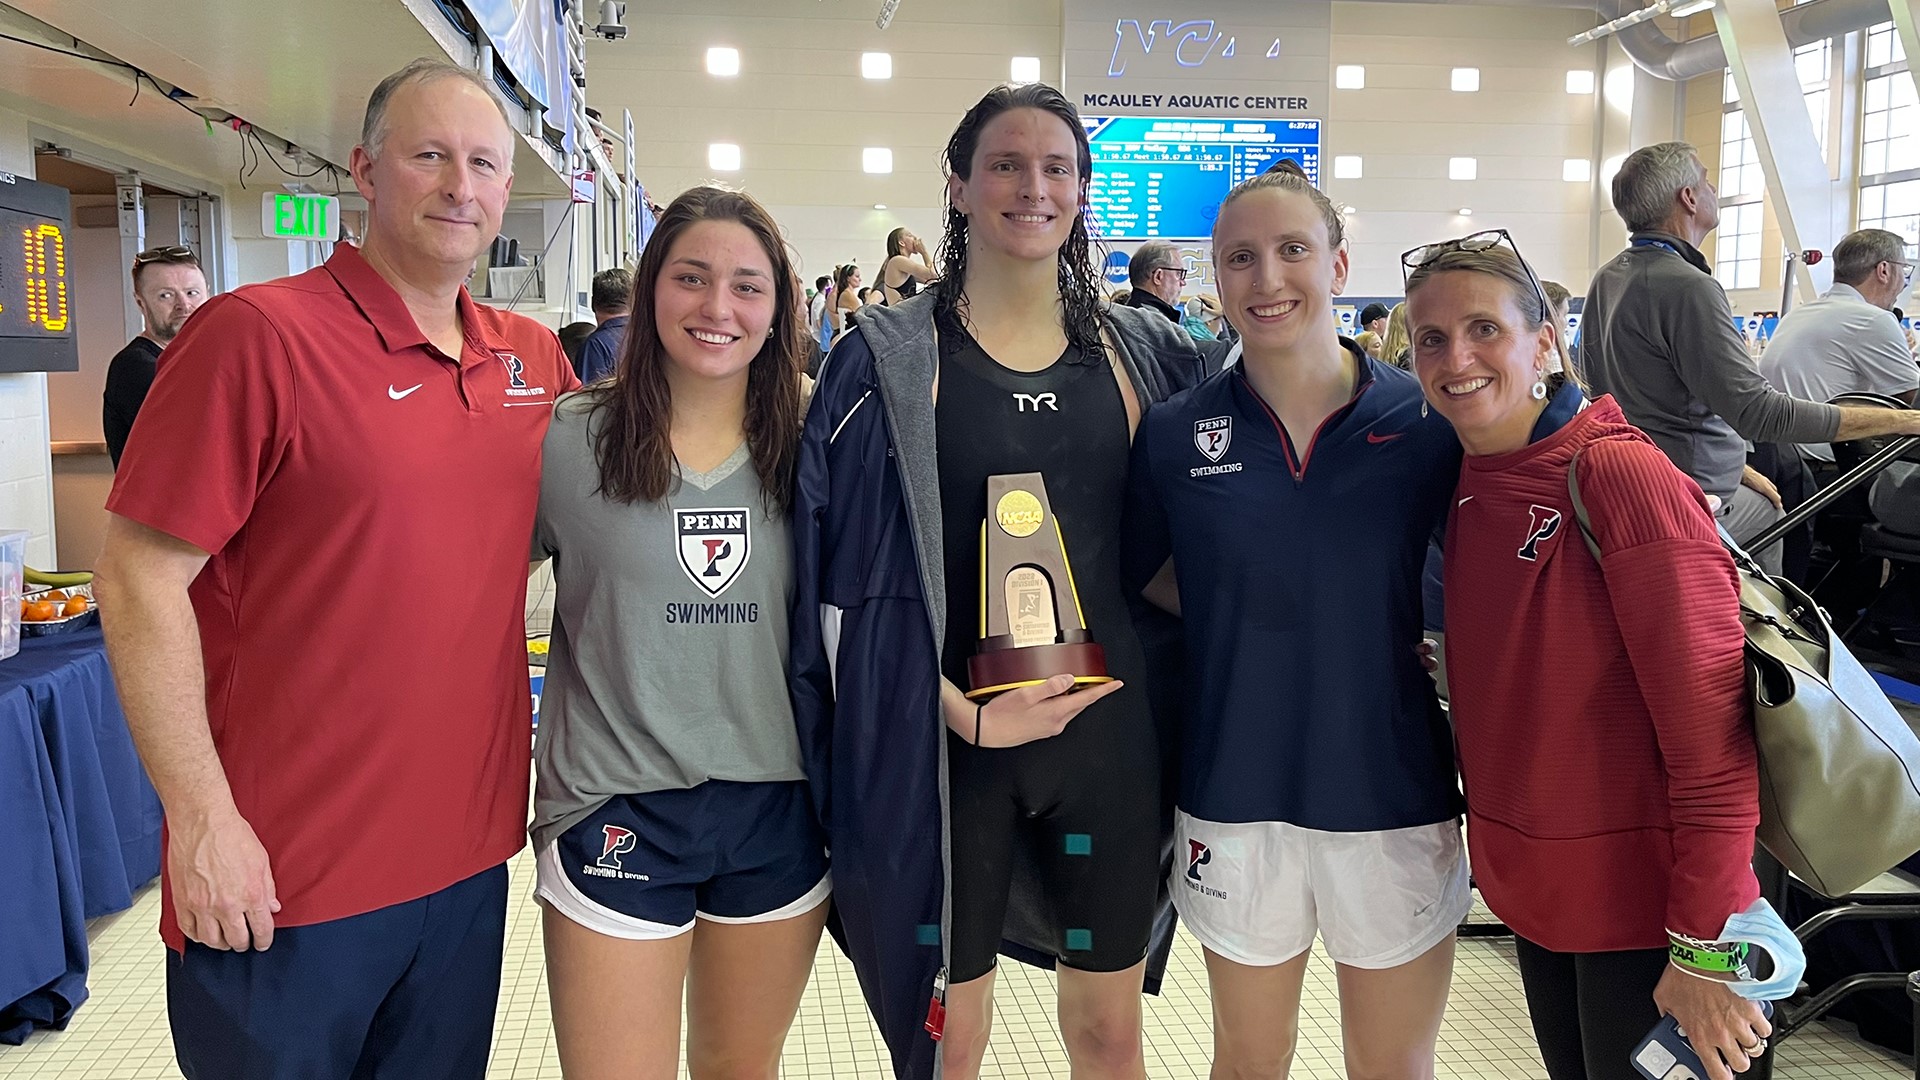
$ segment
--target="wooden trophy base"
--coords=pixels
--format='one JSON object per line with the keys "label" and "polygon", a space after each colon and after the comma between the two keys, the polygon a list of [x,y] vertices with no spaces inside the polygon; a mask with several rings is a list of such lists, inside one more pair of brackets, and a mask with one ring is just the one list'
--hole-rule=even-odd
{"label": "wooden trophy base", "polygon": [[968,662],[970,682],[976,687],[965,694],[969,700],[984,701],[1011,690],[1039,684],[1056,675],[1066,672],[1075,673],[1075,688],[1115,681],[1107,674],[1102,647],[1093,641],[1000,649],[976,654]]}

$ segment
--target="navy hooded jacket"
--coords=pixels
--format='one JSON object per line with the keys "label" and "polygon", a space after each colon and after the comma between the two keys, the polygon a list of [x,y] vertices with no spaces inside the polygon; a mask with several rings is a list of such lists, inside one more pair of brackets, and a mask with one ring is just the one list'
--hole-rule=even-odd
{"label": "navy hooded jacket", "polygon": [[[923,1029],[937,979],[947,966],[950,913],[945,725],[939,707],[941,641],[946,623],[940,492],[935,452],[933,388],[938,358],[932,318],[937,291],[930,290],[892,307],[865,309],[825,362],[804,424],[793,515],[796,584],[792,620],[792,689],[805,766],[833,859],[835,937],[854,965],[867,1003],[889,1048],[896,1077],[926,1080],[939,1076],[937,1045]],[[1181,329],[1155,313],[1109,307],[1104,318],[1108,340],[1144,407],[1198,381],[1202,368],[1192,341]],[[1135,614],[1150,667],[1149,696],[1168,746],[1181,683],[1177,622],[1141,607]],[[1042,959],[1031,942],[1044,941],[1045,912],[1034,876],[1016,867],[1005,952],[1026,960]],[[1164,897],[1149,966],[1149,987],[1156,987],[1171,942],[1172,916]]]}

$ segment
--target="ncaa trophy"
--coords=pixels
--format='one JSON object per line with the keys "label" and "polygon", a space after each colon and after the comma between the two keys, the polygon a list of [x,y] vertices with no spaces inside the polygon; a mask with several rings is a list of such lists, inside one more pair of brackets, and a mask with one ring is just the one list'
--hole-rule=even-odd
{"label": "ncaa trophy", "polygon": [[1006,691],[1038,684],[1060,673],[1072,673],[1077,687],[1110,682],[1102,647],[1093,641],[1081,610],[1066,553],[1063,533],[1050,507],[1041,473],[994,475],[987,478],[987,517],[982,523],[980,637],[977,653],[969,659],[969,700],[984,701]]}

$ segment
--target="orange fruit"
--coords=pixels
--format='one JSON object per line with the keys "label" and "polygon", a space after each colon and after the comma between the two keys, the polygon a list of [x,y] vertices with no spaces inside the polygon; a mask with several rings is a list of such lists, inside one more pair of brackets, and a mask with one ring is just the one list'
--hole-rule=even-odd
{"label": "orange fruit", "polygon": [[61,612],[63,616],[73,616],[84,614],[89,608],[88,598],[83,594],[75,594],[69,598],[63,607]]}
{"label": "orange fruit", "polygon": [[38,599],[44,600],[58,604],[63,604],[68,598],[68,594],[62,590],[55,590],[49,593],[41,595]]}
{"label": "orange fruit", "polygon": [[36,622],[50,621],[58,618],[58,610],[52,602],[44,600],[29,603],[23,616],[23,621]]}

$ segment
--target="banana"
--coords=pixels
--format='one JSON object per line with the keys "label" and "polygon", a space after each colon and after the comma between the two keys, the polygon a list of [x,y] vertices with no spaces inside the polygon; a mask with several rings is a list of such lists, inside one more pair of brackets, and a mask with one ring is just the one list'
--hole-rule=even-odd
{"label": "banana", "polygon": [[24,567],[24,579],[26,583],[57,588],[66,588],[91,584],[94,574],[90,571],[66,572],[53,572],[38,570],[31,567]]}

